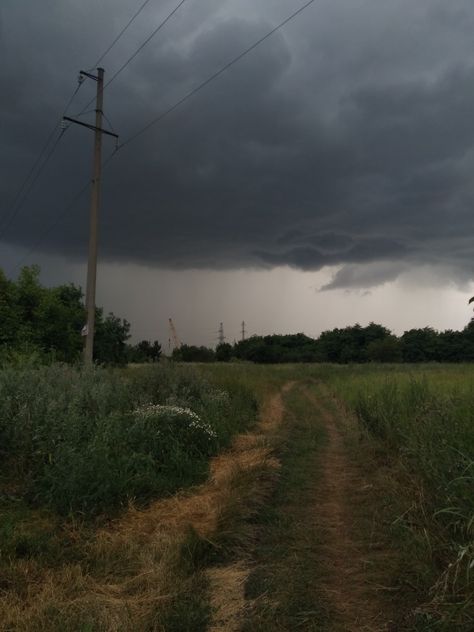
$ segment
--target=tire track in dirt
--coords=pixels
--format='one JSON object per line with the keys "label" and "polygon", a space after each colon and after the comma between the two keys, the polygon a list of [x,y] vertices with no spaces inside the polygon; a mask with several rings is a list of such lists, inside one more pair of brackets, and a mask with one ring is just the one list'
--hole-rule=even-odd
{"label": "tire track in dirt", "polygon": [[[251,470],[259,465],[266,465],[270,469],[278,470],[279,464],[271,454],[271,450],[265,442],[265,437],[280,425],[283,415],[283,405],[282,396],[280,392],[271,397],[263,406],[259,421],[254,430],[236,436],[233,441],[229,450],[211,459],[209,480],[190,492],[179,493],[169,498],[156,501],[145,510],[132,509],[117,522],[118,530],[128,531],[135,522],[143,534],[160,531],[170,531],[176,533],[187,530],[191,526],[201,537],[210,538],[216,531],[219,518],[219,510],[225,502],[230,482],[238,470]],[[287,384],[281,391],[287,390],[292,384]]]}
{"label": "tire track in dirt", "polygon": [[321,573],[317,588],[319,596],[327,603],[334,614],[333,629],[339,632],[382,632],[394,630],[385,599],[380,598],[384,559],[390,554],[370,545],[370,533],[362,532],[357,528],[358,516],[370,506],[370,486],[356,462],[350,458],[344,443],[344,435],[341,422],[324,404],[308,387],[304,393],[318,413],[327,433],[328,443],[321,453],[321,477],[315,488],[312,518],[321,534]]}
{"label": "tire track in dirt", "polygon": [[[105,550],[125,546],[130,539],[143,545],[144,556],[143,567],[136,570],[136,580],[144,573],[148,574],[144,597],[152,591],[154,595],[162,595],[166,600],[169,593],[166,579],[169,575],[168,559],[173,557],[177,545],[184,540],[190,529],[196,532],[202,540],[217,544],[222,532],[232,527],[235,520],[243,522],[249,520],[266,501],[275,485],[280,465],[278,460],[274,457],[268,440],[281,424],[284,412],[282,393],[290,389],[293,383],[288,383],[279,392],[268,398],[262,407],[258,422],[253,430],[236,436],[229,449],[211,460],[209,480],[190,491],[179,493],[169,498],[155,501],[145,510],[131,508],[114,526],[97,534],[96,546]],[[244,584],[249,572],[245,560],[226,566],[214,567],[205,571],[209,584],[209,596],[211,608],[211,622],[208,630],[214,632],[232,632],[238,628],[245,607]],[[135,582],[135,578],[128,576],[125,581],[117,584],[95,585],[92,589],[97,594],[102,594],[110,609],[112,596],[115,603],[115,619],[124,604],[134,619],[145,618],[141,603],[134,604],[128,596],[130,582]],[[161,562],[153,564],[146,552],[149,548],[155,557],[159,556]]]}
{"label": "tire track in dirt", "polygon": [[[251,570],[248,560],[240,560],[229,565],[212,568],[207,571],[207,575],[210,582],[210,597],[212,612],[212,619],[209,628],[209,632],[239,632],[246,611],[251,604],[245,598],[245,585]],[[295,382],[287,382],[280,392],[272,396],[265,404],[263,408],[260,421],[256,428],[256,432],[239,435],[234,442],[234,449],[243,456],[248,450],[252,451],[267,437],[277,430],[282,423],[284,412],[284,407],[282,394],[288,392]],[[275,458],[270,457],[275,466],[279,469],[279,463]],[[269,449],[268,449],[265,458],[269,458]],[[267,497],[271,489],[267,488]],[[226,458],[225,454],[222,458]]]}

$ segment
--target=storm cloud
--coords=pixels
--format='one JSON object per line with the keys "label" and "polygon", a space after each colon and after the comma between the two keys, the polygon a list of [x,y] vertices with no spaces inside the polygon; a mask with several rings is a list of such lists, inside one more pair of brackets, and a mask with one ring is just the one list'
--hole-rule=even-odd
{"label": "storm cloud", "polygon": [[[469,1],[397,0],[385,4],[374,0],[327,0],[314,3],[305,12],[155,126],[113,155],[105,170],[99,247],[103,261],[181,269],[194,268],[216,269],[290,267],[312,272],[327,266],[341,266],[328,288],[369,287],[394,279],[409,266],[445,266],[464,279],[474,274],[474,188],[472,175],[474,168],[474,53],[472,47],[474,8]],[[6,2],[2,9],[2,91],[9,96],[0,102],[2,124],[0,204],[0,227],[8,219],[15,194],[74,85],[76,71],[93,62],[102,51],[99,42],[110,41],[133,11],[129,2],[50,0],[43,2]],[[105,113],[124,141],[277,24],[296,4],[289,1],[228,2],[190,0],[105,92]],[[90,178],[92,145],[91,133],[74,126],[68,129],[40,180],[2,238],[9,246],[31,248],[42,234],[39,250],[83,261],[87,246],[88,194],[63,214],[77,191]],[[103,64],[110,77],[176,3],[152,3]],[[74,114],[93,97],[94,85],[84,85],[69,113]],[[113,145],[105,139],[105,156],[113,154]]]}

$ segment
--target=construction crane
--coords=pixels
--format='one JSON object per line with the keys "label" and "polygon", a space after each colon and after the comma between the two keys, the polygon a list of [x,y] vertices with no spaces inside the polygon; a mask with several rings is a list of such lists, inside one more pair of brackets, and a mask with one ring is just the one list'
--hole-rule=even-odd
{"label": "construction crane", "polygon": [[181,347],[181,343],[179,339],[173,322],[171,318],[169,318],[169,324],[172,340],[173,338],[174,347],[178,349]]}

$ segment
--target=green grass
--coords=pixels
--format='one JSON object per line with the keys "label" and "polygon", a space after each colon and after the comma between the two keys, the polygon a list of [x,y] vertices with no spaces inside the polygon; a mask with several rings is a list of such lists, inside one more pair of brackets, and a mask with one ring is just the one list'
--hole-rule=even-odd
{"label": "green grass", "polygon": [[[43,576],[63,578],[69,592],[42,609],[37,629],[66,630],[102,630],[103,606],[99,600],[90,607],[79,601],[70,611],[64,606],[87,590],[88,577],[106,583],[122,580],[133,571],[144,545],[139,540],[105,545],[103,553],[95,547],[96,528],[125,509],[130,500],[140,505],[206,479],[210,457],[229,446],[234,435],[246,431],[255,422],[259,405],[289,380],[300,382],[286,397],[287,415],[274,445],[282,462],[279,484],[270,502],[267,495],[275,482],[264,469],[236,473],[212,543],[193,535],[177,547],[164,587],[163,600],[135,629],[180,630],[205,630],[211,618],[205,567],[253,555],[256,564],[246,586],[247,598],[256,600],[245,624],[245,630],[329,630],[333,614],[317,592],[318,577],[322,571],[317,549],[323,535],[308,520],[308,511],[326,439],[323,427],[303,391],[315,379],[327,385],[333,395],[334,414],[344,415],[337,403],[342,402],[347,415],[356,417],[359,431],[347,437],[347,453],[364,468],[372,481],[371,506],[364,507],[353,526],[361,532],[380,529],[380,541],[398,555],[392,570],[394,605],[411,613],[407,630],[468,632],[474,628],[474,367],[467,365],[260,366],[240,363],[182,367],[171,364],[123,370],[84,370],[63,366],[2,368],[0,376],[0,591],[26,601],[30,585],[38,587]],[[133,411],[150,403],[189,408],[215,432],[211,441],[181,427],[176,433],[172,417],[139,418]],[[158,577],[161,568],[150,546],[150,563]],[[267,486],[261,497],[257,494],[263,480]]]}
{"label": "green grass", "polygon": [[323,602],[317,600],[315,587],[320,570],[317,551],[320,534],[308,515],[310,510],[321,450],[326,440],[324,430],[300,389],[296,387],[285,399],[287,410],[279,439],[281,464],[280,482],[272,500],[261,512],[259,520],[259,538],[253,554],[255,569],[247,581],[246,598],[255,601],[243,629],[247,631],[273,632],[293,629],[321,630],[329,617]]}
{"label": "green grass", "polygon": [[[158,366],[127,371],[85,370],[59,365],[26,369],[5,368],[0,371],[0,494],[12,489],[15,495],[35,506],[47,506],[64,515],[74,512],[89,516],[114,512],[130,500],[145,501],[205,479],[209,457],[227,445],[233,435],[255,421],[256,403],[251,391],[237,379],[226,384],[227,390],[214,386],[198,372],[187,367],[164,364]],[[173,407],[190,409],[200,419],[199,423],[191,423],[184,413],[176,417]],[[170,407],[150,416],[135,412],[156,404]]]}
{"label": "green grass", "polygon": [[471,630],[474,624],[474,373],[472,366],[422,365],[411,367],[392,366],[385,369],[376,366],[330,369],[327,380],[333,390],[357,416],[360,423],[377,442],[379,449],[391,463],[397,464],[406,484],[405,493],[409,498],[405,510],[394,522],[398,535],[400,547],[409,547],[418,558],[417,565],[427,593],[424,602],[418,605],[418,629]]}
{"label": "green grass", "polygon": [[[111,371],[101,369],[87,370],[63,366],[7,368],[0,372],[0,429],[2,458],[0,468],[0,618],[20,630],[97,630],[116,629],[113,617],[119,616],[123,630],[147,629],[162,630],[205,630],[209,619],[206,578],[201,569],[216,549],[194,535],[182,541],[179,533],[157,541],[140,533],[140,524],[123,537],[108,520],[118,518],[131,500],[136,507],[206,479],[210,457],[227,447],[235,434],[254,425],[258,413],[257,401],[246,380],[237,375],[228,381],[189,367],[165,364],[157,366]],[[122,601],[108,601],[109,585],[115,583],[126,596]],[[190,409],[193,414],[174,414],[176,407]],[[167,406],[164,413],[154,405]],[[102,586],[98,593],[93,586]]]}

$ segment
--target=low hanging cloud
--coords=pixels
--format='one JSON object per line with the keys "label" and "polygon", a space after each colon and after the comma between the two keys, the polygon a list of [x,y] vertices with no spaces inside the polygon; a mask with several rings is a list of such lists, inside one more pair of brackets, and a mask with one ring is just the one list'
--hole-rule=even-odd
{"label": "low hanging cloud", "polygon": [[376,287],[388,282],[393,281],[409,270],[408,265],[400,262],[387,261],[358,265],[345,265],[336,272],[330,282],[320,288],[321,291],[340,289],[346,289],[357,290]]}
{"label": "low hanging cloud", "polygon": [[[325,289],[369,287],[393,280],[412,266],[444,266],[465,279],[474,273],[474,186],[472,176],[474,165],[474,58],[471,49],[474,8],[471,3],[425,0],[415,3],[396,0],[389,5],[371,0],[356,9],[349,0],[319,2],[155,127],[116,154],[104,174],[99,251],[103,260],[172,268],[231,268],[287,266],[304,270],[318,270],[326,266],[342,266]],[[1,77],[12,98],[0,105],[6,123],[0,153],[0,164],[6,176],[0,185],[0,219],[8,214],[12,198],[56,114],[73,69],[98,53],[99,29],[93,30],[97,3],[51,0],[48,12],[32,1],[3,8],[3,49],[6,53]],[[125,139],[262,35],[295,6],[292,2],[239,3],[239,13],[232,2],[190,2],[189,13],[184,9],[105,93],[105,113]],[[2,239],[12,246],[29,248],[90,176],[92,137],[82,128],[70,128],[29,200]],[[41,251],[83,260],[87,245],[87,195],[41,240]],[[164,7],[153,8],[131,33],[138,45],[165,13]],[[107,3],[100,10],[104,18],[108,8],[119,24],[126,22],[127,2]],[[122,45],[108,61],[111,72],[135,47]],[[105,142],[106,154],[113,149]]]}

